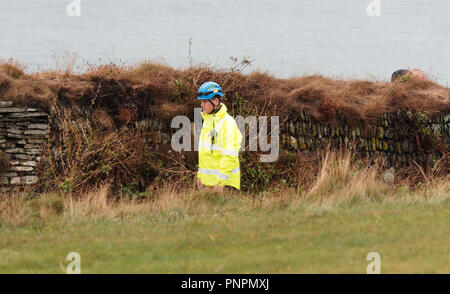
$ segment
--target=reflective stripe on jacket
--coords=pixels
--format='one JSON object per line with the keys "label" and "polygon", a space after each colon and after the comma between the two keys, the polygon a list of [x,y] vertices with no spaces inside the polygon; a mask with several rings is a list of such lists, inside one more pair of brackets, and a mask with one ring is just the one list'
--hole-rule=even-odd
{"label": "reflective stripe on jacket", "polygon": [[221,108],[216,114],[204,114],[202,111],[203,123],[199,141],[199,161],[198,178],[200,178],[203,185],[210,186],[220,185],[221,186],[232,186],[240,190],[240,179],[239,152],[242,140],[242,135],[234,119],[227,113],[227,107],[221,102]]}

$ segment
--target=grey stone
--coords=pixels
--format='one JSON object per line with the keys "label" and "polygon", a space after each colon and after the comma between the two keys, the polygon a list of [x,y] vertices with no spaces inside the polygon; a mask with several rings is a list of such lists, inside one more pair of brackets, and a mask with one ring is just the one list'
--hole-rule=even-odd
{"label": "grey stone", "polygon": [[12,113],[10,116],[10,117],[19,118],[39,117],[47,117],[50,115],[44,112],[31,112],[29,113]]}
{"label": "grey stone", "polygon": [[26,161],[22,163],[22,165],[27,166],[31,166],[36,167],[37,165],[38,164],[34,161]]}
{"label": "grey stone", "polygon": [[328,136],[327,137],[330,135],[330,130],[329,126],[324,126],[324,136]]}
{"label": "grey stone", "polygon": [[31,155],[23,154],[14,154],[15,158],[25,160],[31,160],[32,158],[32,156]]}
{"label": "grey stone", "polygon": [[36,123],[38,124],[29,124],[28,127],[30,129],[40,129],[45,130],[49,127],[48,126],[47,124],[40,124]]}
{"label": "grey stone", "polygon": [[296,149],[298,149],[298,144],[296,139],[292,136],[290,136],[291,144],[292,147]]}
{"label": "grey stone", "polygon": [[317,136],[317,130],[315,125],[312,125],[312,136]]}
{"label": "grey stone", "polygon": [[384,128],[383,127],[379,127],[379,136],[378,136],[381,140],[384,136]]}
{"label": "grey stone", "polygon": [[27,166],[13,166],[8,170],[13,171],[33,171],[34,169],[33,167]]}
{"label": "grey stone", "polygon": [[440,124],[433,124],[432,127],[434,133],[437,134],[441,134],[441,128]]}
{"label": "grey stone", "polygon": [[26,151],[24,149],[20,148],[8,148],[10,149],[6,149],[5,152],[8,153],[26,153]]}
{"label": "grey stone", "polygon": [[28,184],[33,184],[37,182],[38,178],[35,176],[25,176],[25,183]]}
{"label": "grey stone", "polygon": [[24,132],[26,136],[27,135],[46,135],[48,134],[48,130],[28,130]]}
{"label": "grey stone", "polygon": [[13,102],[11,101],[0,101],[0,107],[9,107],[13,105]]}
{"label": "grey stone", "polygon": [[9,177],[16,177],[19,175],[15,172],[6,172],[2,175]]}
{"label": "grey stone", "polygon": [[40,154],[40,150],[38,149],[33,149],[15,148],[10,148],[5,150],[6,153],[10,153],[17,154],[15,153],[24,154]]}
{"label": "grey stone", "polygon": [[27,138],[27,143],[34,144],[42,144],[46,142],[46,140],[44,139],[35,139]]}
{"label": "grey stone", "polygon": [[26,109],[22,108],[13,108],[8,107],[4,108],[0,108],[0,113],[21,113],[26,111]]}
{"label": "grey stone", "polygon": [[289,130],[290,134],[295,134],[295,127],[293,123],[291,122],[289,125]]}
{"label": "grey stone", "polygon": [[9,133],[16,134],[22,134],[23,132],[22,130],[16,129],[7,129],[8,134]]}
{"label": "grey stone", "polygon": [[450,121],[450,114],[446,115],[444,118],[444,122],[446,123]]}
{"label": "grey stone", "polygon": [[28,154],[32,154],[36,155],[40,154],[40,150],[38,149],[29,149],[24,153]]}
{"label": "grey stone", "polygon": [[6,177],[1,177],[0,180],[0,184],[5,185],[9,184],[9,179]]}
{"label": "grey stone", "polygon": [[385,135],[386,138],[391,139],[393,138],[393,134],[392,129],[390,129],[390,128],[386,130]]}
{"label": "grey stone", "polygon": [[5,143],[0,143],[0,146],[3,148],[15,148],[16,146],[17,145],[12,142],[7,142]]}
{"label": "grey stone", "polygon": [[21,178],[19,177],[13,177],[12,179],[11,177],[10,184],[15,185],[20,185],[21,183]]}
{"label": "grey stone", "polygon": [[9,133],[5,135],[7,136],[5,137],[14,138],[20,139],[24,139],[27,137],[24,135],[22,135]]}

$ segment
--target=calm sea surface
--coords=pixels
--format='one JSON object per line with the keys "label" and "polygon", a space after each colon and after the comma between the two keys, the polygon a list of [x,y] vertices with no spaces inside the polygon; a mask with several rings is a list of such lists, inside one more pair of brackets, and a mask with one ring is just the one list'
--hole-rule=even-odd
{"label": "calm sea surface", "polygon": [[135,64],[145,60],[159,60],[178,68],[186,67],[189,63],[189,48],[193,64],[204,63],[220,68],[233,66],[230,56],[237,57],[247,56],[254,60],[248,70],[257,69],[267,71],[279,77],[288,77],[302,74],[321,73],[331,77],[360,78],[388,80],[393,71],[402,68],[421,68],[440,83],[448,86],[450,82],[450,0],[379,0],[381,16],[368,16],[367,7],[373,0],[244,0],[153,0],[149,1],[129,0],[80,0],[81,15],[69,17],[66,8],[72,0],[0,0],[0,59],[13,58],[27,65],[30,72],[55,67],[53,54],[59,56],[67,52],[77,52],[77,68],[82,71],[88,62],[92,64],[118,63]]}

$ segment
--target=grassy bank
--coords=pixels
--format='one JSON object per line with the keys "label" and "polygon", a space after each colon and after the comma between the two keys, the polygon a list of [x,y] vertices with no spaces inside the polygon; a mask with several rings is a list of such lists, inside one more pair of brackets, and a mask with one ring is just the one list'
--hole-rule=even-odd
{"label": "grassy bank", "polygon": [[76,205],[73,211],[64,212],[61,216],[49,217],[20,227],[3,224],[0,229],[0,273],[62,273],[69,262],[64,259],[71,250],[80,253],[82,273],[364,273],[369,262],[365,259],[368,252],[377,251],[381,256],[381,273],[450,273],[450,239],[449,218],[450,202],[447,195],[427,200],[397,200],[369,203],[356,203],[346,207],[327,207],[313,208],[309,206],[292,204],[290,199],[279,200],[269,195],[256,200],[194,193],[188,201],[192,201],[190,206],[169,208],[153,213],[139,205],[128,204],[102,215],[77,216],[81,208]]}
{"label": "grassy bank", "polygon": [[381,182],[373,169],[356,169],[344,158],[331,158],[324,163],[313,187],[305,192],[285,190],[254,194],[215,194],[209,191],[174,191],[169,188],[161,190],[150,198],[138,201],[127,198],[116,200],[110,199],[108,186],[80,195],[59,193],[41,194],[38,198],[22,192],[2,195],[0,204],[0,273],[63,273],[69,262],[65,260],[67,253],[74,251],[81,255],[81,273],[365,273],[369,263],[366,259],[367,253],[375,251],[381,255],[381,273],[450,273],[450,228],[449,224],[450,196],[450,181],[446,178],[434,179],[413,190],[405,186],[389,186]]}

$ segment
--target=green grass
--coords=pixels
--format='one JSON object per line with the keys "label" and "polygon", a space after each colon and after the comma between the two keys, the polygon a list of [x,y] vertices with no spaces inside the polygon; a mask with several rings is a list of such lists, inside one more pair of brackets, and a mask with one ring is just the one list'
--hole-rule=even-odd
{"label": "green grass", "polygon": [[430,181],[414,190],[406,186],[390,186],[380,182],[377,169],[369,167],[357,168],[351,164],[350,155],[341,156],[331,153],[326,156],[314,185],[299,195],[293,190],[272,191],[258,194],[215,194],[208,190],[174,192],[174,187],[157,191],[149,198],[140,201],[124,198],[120,201],[111,201],[108,184],[79,196],[68,193],[51,193],[36,195],[24,193],[0,194],[0,273],[64,273],[69,261],[65,260],[68,253],[75,251],[81,255],[81,273],[366,273],[368,252],[377,252],[381,255],[381,273],[450,273],[450,178],[429,177]]}
{"label": "green grass", "polygon": [[81,255],[81,273],[366,273],[368,252],[376,251],[381,255],[381,273],[450,273],[450,202],[448,194],[436,199],[407,201],[394,200],[349,202],[345,205],[323,206],[316,207],[304,202],[271,200],[265,204],[264,200],[254,201],[245,196],[233,197],[208,196],[193,193],[190,198],[184,194],[177,199],[183,203],[176,206],[174,198],[169,206],[150,209],[150,204],[130,203],[82,214],[74,208],[69,209],[66,201],[63,213],[52,213],[35,204],[20,211],[34,207],[35,211],[21,214],[26,221],[19,223],[3,218],[0,223],[0,273],[64,273],[64,268],[70,263],[64,259],[69,252],[76,251]]}

